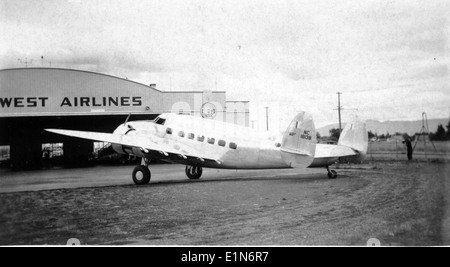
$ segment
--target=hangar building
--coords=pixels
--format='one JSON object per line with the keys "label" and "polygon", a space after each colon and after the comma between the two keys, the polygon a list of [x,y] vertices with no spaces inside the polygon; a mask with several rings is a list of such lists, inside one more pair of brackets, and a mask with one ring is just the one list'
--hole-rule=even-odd
{"label": "hangar building", "polygon": [[42,167],[43,147],[50,144],[62,144],[64,165],[79,165],[87,162],[88,156],[94,149],[94,142],[51,134],[42,130],[46,128],[54,128],[106,132],[111,132],[131,114],[130,120],[151,120],[161,113],[171,112],[227,121],[249,127],[249,101],[226,101],[226,91],[164,91],[156,89],[156,84],[147,85],[129,80],[105,74],[71,69],[47,68],[19,68],[0,70],[0,147],[9,152],[2,156],[9,159],[11,167],[18,169],[38,168]]}

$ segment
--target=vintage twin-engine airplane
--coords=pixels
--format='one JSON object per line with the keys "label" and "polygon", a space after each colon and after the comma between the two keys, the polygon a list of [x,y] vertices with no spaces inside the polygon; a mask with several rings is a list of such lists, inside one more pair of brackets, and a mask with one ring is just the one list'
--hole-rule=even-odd
{"label": "vintage twin-engine airplane", "polygon": [[360,122],[348,123],[342,133],[337,145],[317,144],[315,128],[311,115],[302,112],[297,114],[283,135],[277,137],[271,137],[268,133],[216,120],[205,119],[198,117],[166,113],[160,115],[153,121],[128,121],[129,116],[113,133],[105,133],[52,129],[46,129],[46,131],[69,136],[111,143],[114,150],[119,153],[126,154],[131,154],[142,158],[142,165],[138,166],[133,170],[132,177],[134,183],[140,185],[149,183],[151,175],[148,165],[151,159],[159,159],[169,162],[187,165],[185,171],[189,179],[199,179],[202,174],[202,168],[241,169],[264,169],[322,167],[327,169],[329,178],[337,178],[337,173],[328,167],[342,157],[359,160],[367,152],[368,142],[368,135],[364,123]]}

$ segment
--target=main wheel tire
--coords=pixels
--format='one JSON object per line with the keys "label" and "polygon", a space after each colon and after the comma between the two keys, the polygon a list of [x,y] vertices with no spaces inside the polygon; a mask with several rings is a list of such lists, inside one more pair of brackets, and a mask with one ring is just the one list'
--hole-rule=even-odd
{"label": "main wheel tire", "polygon": [[201,177],[202,173],[202,167],[194,166],[186,166],[186,167],[185,171],[188,178],[191,179],[199,179]]}
{"label": "main wheel tire", "polygon": [[133,171],[132,176],[133,182],[137,185],[144,185],[149,183],[151,178],[151,173],[148,167],[140,165],[141,166],[136,166]]}
{"label": "main wheel tire", "polygon": [[328,173],[328,177],[331,179],[336,179],[337,177],[337,172],[333,170],[330,170]]}

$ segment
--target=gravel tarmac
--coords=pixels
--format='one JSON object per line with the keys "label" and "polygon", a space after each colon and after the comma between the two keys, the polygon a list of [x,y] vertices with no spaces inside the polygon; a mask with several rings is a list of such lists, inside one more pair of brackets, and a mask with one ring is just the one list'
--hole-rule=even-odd
{"label": "gravel tarmac", "polygon": [[[333,180],[327,178],[325,169],[311,170],[299,174],[294,170],[249,171],[245,172],[207,170],[199,181],[186,180],[183,166],[170,174],[179,177],[168,180],[161,178],[144,187],[131,184],[129,180],[111,177],[112,185],[96,183],[91,187],[79,182],[78,186],[53,186],[32,190],[33,186],[14,188],[11,181],[5,178],[1,184],[0,197],[0,245],[65,245],[70,238],[77,238],[82,245],[262,245],[289,246],[312,245],[337,245],[364,246],[370,238],[377,238],[383,246],[423,246],[450,245],[450,188],[449,165],[440,163],[374,162],[367,167],[343,168],[338,170],[339,177]],[[114,170],[109,176],[124,175],[131,167]],[[39,175],[50,178],[50,172]],[[36,186],[40,184],[36,179],[31,179]],[[84,179],[95,181],[95,177],[88,177]]]}

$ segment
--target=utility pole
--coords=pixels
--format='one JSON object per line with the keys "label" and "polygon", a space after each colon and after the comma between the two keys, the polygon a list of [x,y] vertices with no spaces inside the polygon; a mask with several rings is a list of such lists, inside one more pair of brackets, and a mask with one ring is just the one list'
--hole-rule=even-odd
{"label": "utility pole", "polygon": [[[341,111],[345,109],[341,105],[341,98],[342,92],[338,92],[336,93],[338,96],[338,105],[336,109],[333,110],[338,110],[339,122],[339,133],[343,132],[342,131],[342,124],[341,115]],[[356,108],[346,108],[345,110],[354,110],[358,111],[360,109]]]}
{"label": "utility pole", "polygon": [[338,105],[337,110],[338,108],[339,122],[339,133],[343,132],[342,131],[341,122],[341,112],[342,106],[340,104],[340,95],[342,94],[341,92],[337,92],[338,98]]}
{"label": "utility pole", "polygon": [[44,63],[49,63],[49,67],[51,67],[51,61],[45,59],[44,56],[41,56],[41,65],[44,66]]}
{"label": "utility pole", "polygon": [[267,107],[263,107],[266,109],[266,126],[267,132],[269,130],[268,119],[268,108],[270,107],[265,106]]}
{"label": "utility pole", "polygon": [[28,60],[26,57],[25,60],[23,60],[19,58],[18,61],[22,64],[24,64],[27,69],[29,63],[30,64],[31,64],[33,60],[33,59]]}

